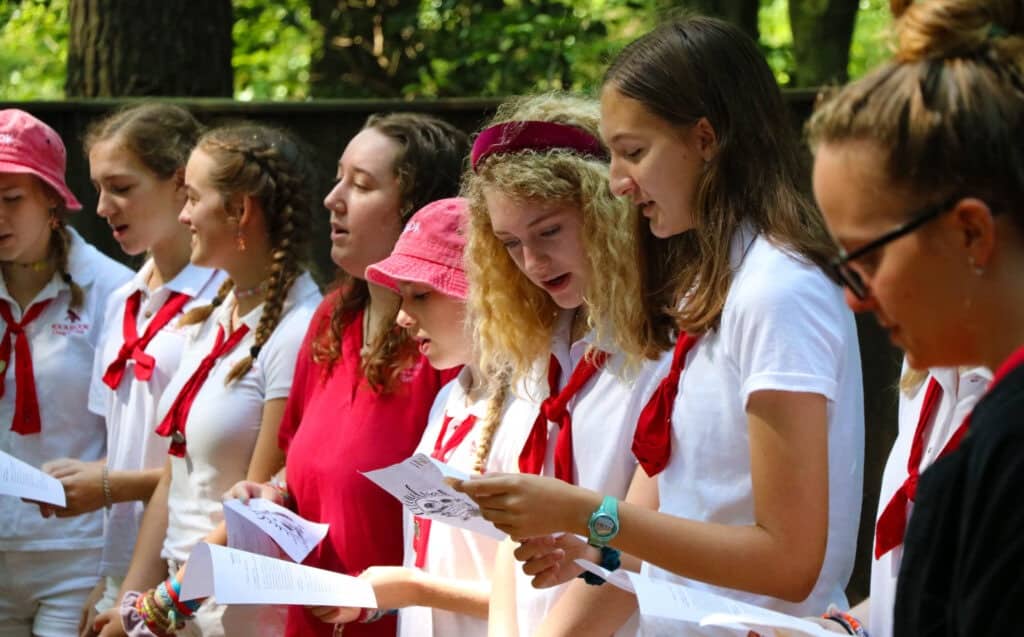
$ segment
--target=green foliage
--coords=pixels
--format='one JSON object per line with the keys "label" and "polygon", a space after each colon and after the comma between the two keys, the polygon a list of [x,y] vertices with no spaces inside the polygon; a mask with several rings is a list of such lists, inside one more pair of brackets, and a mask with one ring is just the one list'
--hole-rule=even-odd
{"label": "green foliage", "polygon": [[59,99],[63,97],[67,51],[68,25],[68,0],[0,0],[0,99],[11,100],[42,99]]}
{"label": "green foliage", "polygon": [[[402,27],[401,39],[414,73],[397,75],[404,97],[497,96],[536,90],[594,90],[609,59],[626,43],[651,28],[666,0],[420,0],[413,27]],[[235,97],[241,100],[309,99],[311,58],[323,47],[323,28],[312,18],[309,0],[232,0],[235,14],[234,37]],[[61,99],[66,72],[69,0],[0,0],[0,100]],[[848,64],[851,78],[862,74],[888,57],[887,31],[891,21],[886,0],[861,0]],[[761,47],[782,86],[790,85],[794,62],[786,0],[761,0],[760,19]],[[367,84],[361,94],[380,94]]]}
{"label": "green foliage", "polygon": [[278,100],[307,98],[309,91],[309,71],[311,54],[321,46],[322,36],[320,28],[311,17],[308,0],[233,0],[235,22],[233,30],[234,45],[233,64],[235,76],[235,98],[241,100]]}

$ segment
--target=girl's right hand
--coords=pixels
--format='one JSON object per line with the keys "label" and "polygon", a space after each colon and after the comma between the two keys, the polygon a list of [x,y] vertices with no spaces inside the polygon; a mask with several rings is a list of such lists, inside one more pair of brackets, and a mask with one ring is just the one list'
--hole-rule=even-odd
{"label": "girl's right hand", "polygon": [[539,536],[522,541],[514,553],[517,560],[523,562],[522,569],[525,574],[532,577],[532,586],[539,589],[553,587],[572,580],[584,571],[575,563],[575,559],[582,558],[597,563],[602,559],[600,551],[570,532],[558,535]]}
{"label": "girl's right hand", "polygon": [[279,505],[284,505],[284,499],[280,490],[268,484],[244,480],[238,482],[221,496],[223,500],[238,499],[245,503],[251,498],[260,498],[269,500]]}

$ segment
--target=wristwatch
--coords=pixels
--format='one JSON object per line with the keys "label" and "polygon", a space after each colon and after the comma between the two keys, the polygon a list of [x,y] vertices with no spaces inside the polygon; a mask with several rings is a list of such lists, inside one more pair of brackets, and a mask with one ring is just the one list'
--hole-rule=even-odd
{"label": "wristwatch", "polygon": [[588,523],[589,537],[588,541],[590,545],[601,548],[607,545],[619,532],[618,503],[617,499],[611,496],[605,496],[600,505],[591,515]]}

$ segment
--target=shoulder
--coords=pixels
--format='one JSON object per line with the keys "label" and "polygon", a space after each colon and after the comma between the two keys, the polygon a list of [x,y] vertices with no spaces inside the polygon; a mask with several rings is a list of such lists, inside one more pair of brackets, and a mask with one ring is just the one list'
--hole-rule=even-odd
{"label": "shoulder", "polygon": [[835,304],[842,304],[842,290],[815,264],[759,235],[751,244],[743,260],[735,272],[726,307],[772,306],[797,302],[806,299]]}

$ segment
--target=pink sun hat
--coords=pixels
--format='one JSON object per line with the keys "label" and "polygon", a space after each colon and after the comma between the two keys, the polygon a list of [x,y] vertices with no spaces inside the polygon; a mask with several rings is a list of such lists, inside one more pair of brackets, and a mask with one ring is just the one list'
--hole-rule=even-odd
{"label": "pink sun hat", "polygon": [[463,198],[449,198],[431,202],[419,210],[410,218],[396,243],[390,256],[368,267],[365,276],[370,282],[397,291],[399,282],[412,282],[426,284],[446,295],[465,300],[468,293],[468,286],[463,263],[463,254],[466,242],[463,228],[468,215],[468,201]]}
{"label": "pink sun hat", "polygon": [[43,180],[61,196],[68,210],[78,210],[83,207],[65,183],[66,158],[66,149],[59,135],[51,127],[24,111],[17,109],[0,109],[0,173],[32,174]]}

